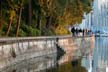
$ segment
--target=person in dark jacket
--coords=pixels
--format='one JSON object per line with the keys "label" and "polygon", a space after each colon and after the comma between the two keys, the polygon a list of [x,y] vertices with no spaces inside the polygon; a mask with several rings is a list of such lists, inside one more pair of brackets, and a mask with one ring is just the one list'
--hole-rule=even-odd
{"label": "person in dark jacket", "polygon": [[75,35],[75,28],[73,27],[72,26],[71,31],[73,35],[74,37]]}

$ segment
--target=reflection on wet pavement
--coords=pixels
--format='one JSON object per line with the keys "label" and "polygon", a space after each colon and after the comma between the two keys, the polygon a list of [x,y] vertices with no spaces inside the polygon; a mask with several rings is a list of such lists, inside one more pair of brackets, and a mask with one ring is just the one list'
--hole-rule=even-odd
{"label": "reflection on wet pavement", "polygon": [[[72,40],[70,39],[64,44],[62,44],[63,47],[67,49],[68,50],[64,50],[66,51],[66,55],[65,53],[64,56],[59,60],[58,61],[58,66],[56,68],[52,68],[53,71],[56,72],[88,72],[88,70],[84,64],[82,63],[85,63],[84,59],[87,59],[91,57],[92,59],[93,52],[92,52],[94,48],[94,42],[95,40],[94,39],[96,38],[92,37],[90,39],[86,38],[83,38],[75,40],[73,37]],[[74,44],[76,45],[72,46],[71,45],[72,41],[76,42]],[[89,64],[88,64],[89,66],[91,65]]]}
{"label": "reflection on wet pavement", "polygon": [[[58,41],[58,45],[56,45],[57,49],[57,53],[47,55],[39,57],[28,59],[30,60],[25,60],[20,62],[16,64],[12,64],[11,66],[8,66],[1,71],[4,72],[85,72],[87,71],[86,68],[84,68],[81,64],[82,56],[80,56],[86,53],[84,53],[82,54],[83,51],[79,51],[82,49],[85,49],[85,51],[87,50],[84,47],[88,47],[87,46],[87,45],[90,46],[90,42],[89,40],[91,39],[86,38],[82,38],[76,39],[72,38],[68,38],[66,39],[59,39]],[[82,45],[85,46],[83,47],[82,47],[80,45]],[[83,44],[80,42],[84,42]],[[89,48],[90,47],[86,48],[89,49]],[[78,46],[78,42],[79,44]],[[86,44],[86,46],[84,45]]]}
{"label": "reflection on wet pavement", "polygon": [[[60,40],[58,41],[59,45],[55,47],[59,47],[57,49],[57,54],[53,54],[42,56],[43,57],[32,58],[28,60],[22,61],[20,63],[14,64],[2,70],[4,71],[1,72],[107,72],[108,68],[107,69],[108,65],[108,46],[107,41],[108,43],[108,38],[106,37],[99,37],[95,38],[91,37],[90,39],[82,38],[80,43],[79,41],[79,46],[77,43],[78,41],[69,38],[69,39]],[[74,41],[74,46],[72,46],[72,44]]]}
{"label": "reflection on wet pavement", "polygon": [[2,70],[4,71],[1,72],[41,72],[41,69],[43,71],[44,69],[44,72],[46,71],[46,69],[51,67],[55,65],[56,58],[56,54],[52,54],[52,55],[45,56],[31,59],[23,61],[19,63],[8,67]]}

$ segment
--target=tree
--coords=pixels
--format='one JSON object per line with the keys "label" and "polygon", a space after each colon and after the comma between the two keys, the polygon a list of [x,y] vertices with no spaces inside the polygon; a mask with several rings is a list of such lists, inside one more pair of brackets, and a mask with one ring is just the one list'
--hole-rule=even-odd
{"label": "tree", "polygon": [[7,0],[8,4],[9,8],[10,6],[9,13],[9,21],[8,28],[6,34],[6,36],[8,36],[10,32],[11,27],[14,19],[16,16],[16,11],[14,11],[18,8],[15,7],[14,9],[15,4],[14,1],[8,0]]}
{"label": "tree", "polygon": [[22,12],[22,6],[23,8],[22,4],[22,2],[19,9],[19,12],[18,21],[17,25],[16,36],[18,36],[19,32],[20,25]]}
{"label": "tree", "polygon": [[2,25],[2,1],[0,1],[0,33],[1,35]]}
{"label": "tree", "polygon": [[14,10],[10,10],[9,14],[10,12],[10,16],[9,21],[10,21],[8,27],[6,34],[7,37],[9,35],[12,24],[13,21],[16,14]]}
{"label": "tree", "polygon": [[[56,33],[59,34],[61,34],[57,32],[61,32],[62,35],[65,34],[69,33],[67,27],[68,26],[73,25],[77,23],[81,23],[82,21],[84,12],[88,13],[90,12],[92,8],[91,6],[92,0],[2,0],[2,4],[1,4],[3,8],[1,9],[2,13],[2,19],[0,19],[2,21],[0,25],[1,33],[1,35],[14,36],[25,36],[42,35],[51,35]],[[60,29],[62,30],[59,30]],[[36,32],[33,32],[34,31]]]}
{"label": "tree", "polygon": [[19,5],[19,12],[17,13],[19,13],[18,17],[17,22],[16,35],[17,37],[19,35],[19,31],[21,22],[22,12],[23,9],[25,4],[29,2],[30,2],[29,5],[29,22],[31,25],[31,0],[27,1],[23,0],[20,0],[18,1]]}
{"label": "tree", "polygon": [[32,18],[31,11],[32,11],[31,8],[32,10],[31,3],[32,0],[29,0],[29,22],[30,26],[32,22],[31,23]]}

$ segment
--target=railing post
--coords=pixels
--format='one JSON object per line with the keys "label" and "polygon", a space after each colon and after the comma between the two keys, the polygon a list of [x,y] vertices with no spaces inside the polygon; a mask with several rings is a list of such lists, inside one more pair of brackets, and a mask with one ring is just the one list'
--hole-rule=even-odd
{"label": "railing post", "polygon": [[4,49],[3,51],[4,47],[2,43],[2,57],[4,54]]}

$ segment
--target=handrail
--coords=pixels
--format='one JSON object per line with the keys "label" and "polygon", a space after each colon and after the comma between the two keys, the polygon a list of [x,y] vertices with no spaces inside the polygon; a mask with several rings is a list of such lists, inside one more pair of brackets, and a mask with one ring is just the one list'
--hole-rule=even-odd
{"label": "handrail", "polygon": [[[0,43],[9,43],[7,42],[11,43],[9,42],[14,42],[18,41],[21,42],[33,40],[46,40],[60,38],[58,39],[67,38],[71,38],[73,36],[69,35],[64,35],[66,36],[46,36],[34,37],[10,37],[4,38],[0,38]],[[78,38],[83,36],[81,36],[76,36]],[[89,36],[84,36],[85,37],[91,37]]]}
{"label": "handrail", "polygon": [[70,35],[66,36],[46,36],[34,37],[10,37],[4,38],[0,38],[0,43],[6,42],[10,42],[11,40],[11,42],[20,41],[24,41],[35,40],[39,40],[52,39],[60,38],[71,37]]}

